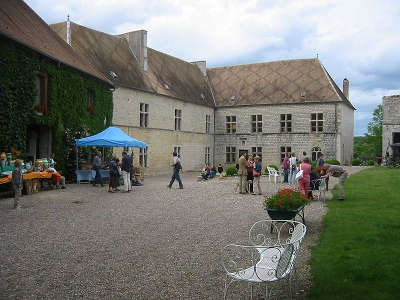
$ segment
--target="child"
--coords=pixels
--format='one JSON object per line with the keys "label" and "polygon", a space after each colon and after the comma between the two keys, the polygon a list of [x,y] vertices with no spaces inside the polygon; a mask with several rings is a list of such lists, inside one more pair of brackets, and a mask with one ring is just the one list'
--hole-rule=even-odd
{"label": "child", "polygon": [[14,201],[14,208],[19,209],[23,207],[19,204],[19,199],[21,195],[22,185],[23,181],[22,174],[21,166],[22,164],[21,160],[17,159],[14,163],[14,168],[12,174],[12,183],[15,194]]}

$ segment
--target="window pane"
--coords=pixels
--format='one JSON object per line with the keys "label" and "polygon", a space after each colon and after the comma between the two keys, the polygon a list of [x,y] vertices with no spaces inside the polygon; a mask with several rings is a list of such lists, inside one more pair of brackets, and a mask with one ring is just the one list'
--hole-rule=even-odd
{"label": "window pane", "polygon": [[232,122],[236,122],[236,116],[231,116],[231,118]]}
{"label": "window pane", "polygon": [[323,120],[323,113],[318,113],[318,118],[319,120]]}
{"label": "window pane", "polygon": [[287,115],[287,120],[291,120],[292,119],[292,115],[290,114]]}
{"label": "window pane", "polygon": [[256,115],[252,115],[251,118],[252,116],[252,121],[255,122],[256,120]]}
{"label": "window pane", "polygon": [[258,132],[262,132],[262,123],[258,123]]}
{"label": "window pane", "polygon": [[232,123],[232,132],[235,133],[236,131],[236,123]]}
{"label": "window pane", "polygon": [[258,115],[257,118],[259,122],[262,122],[262,115]]}
{"label": "window pane", "polygon": [[287,152],[290,153],[291,151],[291,147],[287,147]]}
{"label": "window pane", "polygon": [[311,114],[311,120],[316,120],[316,114],[314,113],[315,114]]}
{"label": "window pane", "polygon": [[230,116],[226,116],[226,122],[230,122]]}

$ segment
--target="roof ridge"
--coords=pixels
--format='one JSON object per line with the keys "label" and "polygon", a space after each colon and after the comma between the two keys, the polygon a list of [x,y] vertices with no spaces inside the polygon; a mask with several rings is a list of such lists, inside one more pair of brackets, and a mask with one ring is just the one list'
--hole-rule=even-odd
{"label": "roof ridge", "polygon": [[196,65],[191,62],[186,61],[175,56],[171,55],[167,53],[162,52],[158,50],[156,50],[150,47],[146,47],[149,49],[153,51],[161,54],[172,58],[179,61],[195,67],[198,68]]}
{"label": "roof ridge", "polygon": [[301,59],[285,59],[272,61],[262,62],[251,63],[245,64],[241,64],[233,65],[223,66],[208,68],[206,69],[211,70],[220,69],[238,67],[256,65],[262,65],[271,63],[284,62],[304,61],[319,61],[319,59],[317,58],[303,58]]}

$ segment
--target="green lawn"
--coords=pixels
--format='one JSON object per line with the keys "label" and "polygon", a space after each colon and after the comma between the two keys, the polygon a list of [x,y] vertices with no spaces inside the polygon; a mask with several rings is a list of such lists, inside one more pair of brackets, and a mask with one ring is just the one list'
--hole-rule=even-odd
{"label": "green lawn", "polygon": [[[345,183],[346,201],[328,201],[329,210],[324,219],[324,230],[321,236],[319,244],[312,249],[312,263],[313,287],[310,294],[310,299],[399,299],[400,295],[400,169],[374,168],[365,170],[350,177]],[[337,195],[333,198],[337,200]]]}

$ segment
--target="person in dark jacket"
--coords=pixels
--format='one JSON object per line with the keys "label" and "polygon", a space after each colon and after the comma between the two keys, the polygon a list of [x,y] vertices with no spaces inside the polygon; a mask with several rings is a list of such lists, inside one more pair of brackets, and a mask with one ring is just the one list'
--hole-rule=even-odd
{"label": "person in dark jacket", "polygon": [[101,166],[101,157],[102,155],[100,151],[97,151],[97,153],[93,160],[93,170],[95,170],[96,174],[93,182],[93,186],[96,186],[97,182],[99,181],[102,187],[104,186],[103,180],[101,176],[100,170]]}
{"label": "person in dark jacket", "polygon": [[108,192],[113,192],[117,191],[117,188],[119,180],[119,173],[118,166],[116,160],[118,159],[114,158],[110,161],[109,166],[110,180],[109,184],[109,188]]}
{"label": "person in dark jacket", "polygon": [[22,208],[19,198],[21,197],[21,193],[23,180],[21,167],[22,163],[21,160],[17,159],[14,163],[14,168],[12,172],[12,183],[15,195],[14,196],[14,208],[18,209]]}
{"label": "person in dark jacket", "polygon": [[122,159],[122,166],[121,171],[122,169],[122,174],[124,182],[124,192],[129,192],[133,189],[132,188],[130,176],[130,172],[132,163],[131,157],[124,151],[122,154],[123,158]]}

